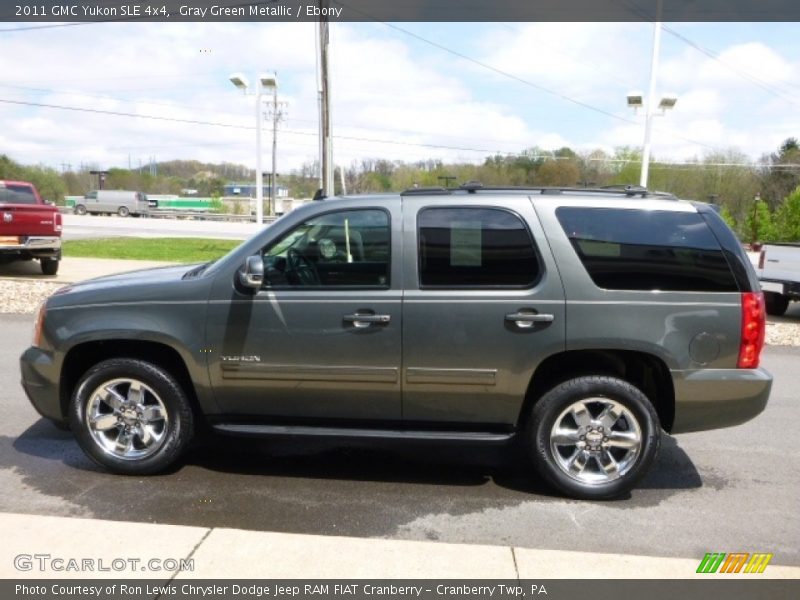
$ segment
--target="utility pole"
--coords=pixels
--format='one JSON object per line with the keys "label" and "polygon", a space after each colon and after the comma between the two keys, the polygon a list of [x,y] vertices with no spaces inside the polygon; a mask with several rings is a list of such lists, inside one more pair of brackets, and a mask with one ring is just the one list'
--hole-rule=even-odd
{"label": "utility pole", "polygon": [[[323,197],[328,197],[334,194],[334,170],[332,154],[330,92],[329,63],[328,59],[329,43],[329,25],[327,16],[321,16],[318,26],[319,30],[319,43],[321,80],[320,95],[321,153],[321,169]],[[327,0],[320,0],[321,15],[326,15]]]}
{"label": "utility pole", "polygon": [[273,87],[273,98],[270,102],[270,111],[272,120],[273,128],[272,161],[272,175],[270,181],[269,214],[274,215],[277,204],[276,181],[277,183],[277,137],[278,125],[286,114],[284,110],[288,104],[285,102],[278,102],[277,95],[277,85]]}
{"label": "utility pole", "polygon": [[[276,183],[277,165],[276,161],[277,155],[277,132],[278,122],[280,117],[277,96],[277,84],[273,88],[273,104],[272,108],[273,124],[273,136],[272,159],[272,174],[270,184],[270,197],[269,214],[274,216],[276,205]],[[276,80],[277,82],[277,73],[275,73]]]}

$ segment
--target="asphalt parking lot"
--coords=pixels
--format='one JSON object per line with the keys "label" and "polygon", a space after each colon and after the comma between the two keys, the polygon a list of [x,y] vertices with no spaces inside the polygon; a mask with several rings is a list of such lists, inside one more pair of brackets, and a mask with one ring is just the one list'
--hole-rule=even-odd
{"label": "asphalt parking lot", "polygon": [[0,511],[289,532],[512,545],[523,547],[700,558],[706,552],[774,552],[773,564],[800,565],[800,452],[797,445],[800,408],[796,386],[799,348],[768,347],[763,362],[777,378],[767,411],[750,423],[734,428],[665,438],[655,469],[629,498],[611,502],[577,502],[557,497],[516,463],[508,466],[506,452],[447,446],[338,447],[320,443],[284,441],[256,442],[218,438],[193,450],[184,465],[169,474],[148,478],[122,477],[104,473],[84,456],[69,433],[60,432],[34,412],[19,385],[18,357],[29,341],[32,316],[0,315],[0,411]]}

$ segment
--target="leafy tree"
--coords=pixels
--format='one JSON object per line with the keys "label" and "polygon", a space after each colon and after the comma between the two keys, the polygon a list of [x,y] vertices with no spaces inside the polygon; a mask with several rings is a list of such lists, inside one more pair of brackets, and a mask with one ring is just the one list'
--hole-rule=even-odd
{"label": "leafy tree", "polygon": [[550,186],[575,186],[580,176],[580,170],[574,160],[551,160],[544,163],[539,167],[537,179],[539,185]]}
{"label": "leafy tree", "polygon": [[21,166],[4,154],[0,156],[0,179],[16,180],[20,178]]}
{"label": "leafy tree", "polygon": [[800,168],[794,165],[800,164],[800,147],[796,138],[790,137],[783,142],[777,152],[762,158],[763,167],[761,173],[761,194],[774,210],[788,195],[800,185]]}
{"label": "leafy tree", "polygon": [[731,229],[736,230],[737,228],[737,224],[736,220],[726,205],[722,205],[720,211],[720,215],[722,218],[728,225]]}
{"label": "leafy tree", "polygon": [[745,232],[746,237],[751,243],[773,241],[775,240],[775,229],[771,212],[767,203],[759,200],[754,202],[745,221]]}
{"label": "leafy tree", "polygon": [[58,203],[62,203],[67,189],[66,184],[58,172],[51,168],[39,167],[28,167],[23,170],[22,175],[23,179],[32,182],[39,191],[43,199]]}
{"label": "leafy tree", "polygon": [[798,187],[788,196],[784,202],[778,209],[775,214],[774,222],[775,233],[778,240],[783,241],[800,241],[800,187]]}

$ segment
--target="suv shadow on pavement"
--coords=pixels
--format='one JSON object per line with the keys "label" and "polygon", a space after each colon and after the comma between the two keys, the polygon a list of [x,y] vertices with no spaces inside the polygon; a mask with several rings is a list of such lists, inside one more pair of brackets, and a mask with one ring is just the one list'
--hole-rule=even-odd
{"label": "suv shadow on pavement", "polygon": [[[364,521],[387,521],[381,526],[392,528],[383,512],[405,513],[442,510],[459,513],[531,502],[565,502],[543,480],[526,472],[524,460],[514,460],[516,449],[424,444],[348,444],[318,440],[262,440],[211,436],[191,449],[184,464],[160,476],[144,478],[111,476],[85,456],[69,432],[60,431],[42,418],[16,439],[0,435],[0,469],[13,468],[22,485],[41,495],[57,498],[74,511],[84,509],[96,518],[121,519],[120,502],[124,503],[123,519],[152,521],[154,508],[158,506],[159,521],[168,523],[291,530],[294,518],[319,523],[330,519],[349,498],[360,507]],[[624,507],[632,498],[638,506],[656,505],[678,491],[704,486],[692,461],[671,436],[664,436],[657,467],[644,478],[637,491],[610,504]],[[6,506],[4,510],[38,512],[29,505]],[[204,498],[215,499],[216,507],[196,507]],[[235,514],[225,508],[229,502],[236,507]],[[325,529],[317,533],[348,533]],[[364,498],[375,498],[374,502],[364,503]],[[301,528],[321,526],[305,524]]]}

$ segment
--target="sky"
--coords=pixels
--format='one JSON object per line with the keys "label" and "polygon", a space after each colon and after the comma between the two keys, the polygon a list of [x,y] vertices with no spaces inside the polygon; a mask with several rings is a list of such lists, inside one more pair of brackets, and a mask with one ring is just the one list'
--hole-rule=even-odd
{"label": "sky", "polygon": [[[137,166],[150,160],[192,159],[255,166],[255,97],[242,94],[229,81],[230,73],[243,72],[253,82],[258,74],[277,72],[280,101],[288,103],[278,131],[278,173],[287,172],[319,157],[315,29],[313,23],[94,23],[56,27],[3,23],[0,27],[0,152],[24,164],[41,164],[61,170],[86,165],[102,168]],[[490,154],[514,154],[535,146],[549,151],[566,145],[582,152],[643,144],[644,118],[626,107],[626,96],[631,90],[648,91],[653,33],[653,23],[335,23],[331,24],[332,112],[335,163],[346,165],[368,158],[481,162]],[[751,161],[775,149],[788,137],[800,135],[800,29],[797,23],[666,23],[662,33],[656,101],[664,94],[677,94],[676,109],[654,119],[653,155],[658,160],[679,162],[734,148]],[[271,123],[263,123],[263,170],[271,168]]]}

